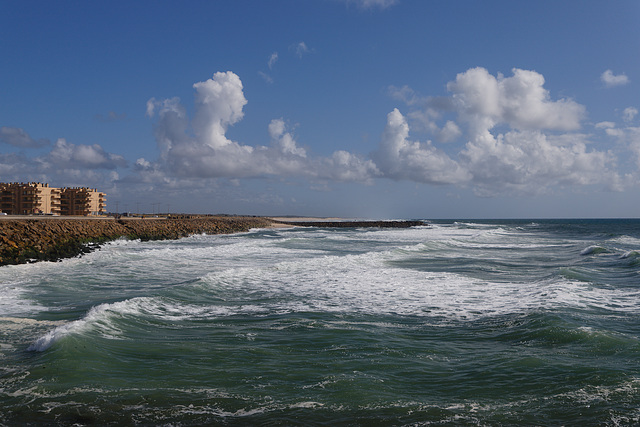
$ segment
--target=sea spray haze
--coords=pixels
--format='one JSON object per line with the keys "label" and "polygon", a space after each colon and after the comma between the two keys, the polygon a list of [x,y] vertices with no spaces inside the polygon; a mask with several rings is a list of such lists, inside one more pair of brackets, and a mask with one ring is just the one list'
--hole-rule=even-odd
{"label": "sea spray haze", "polygon": [[119,240],[85,256],[60,262],[1,267],[0,272],[0,317],[1,334],[0,423],[8,425],[31,423],[37,424],[290,425],[616,425],[640,423],[640,325],[640,220],[584,220],[580,221],[435,221],[429,226],[406,229],[324,228],[261,229],[235,235],[195,236],[179,240],[146,242]]}

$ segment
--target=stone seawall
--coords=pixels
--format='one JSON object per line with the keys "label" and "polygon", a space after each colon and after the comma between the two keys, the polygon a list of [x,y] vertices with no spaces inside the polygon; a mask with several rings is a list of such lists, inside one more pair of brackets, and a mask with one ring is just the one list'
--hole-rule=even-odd
{"label": "stone seawall", "polygon": [[17,264],[38,261],[53,261],[76,256],[94,249],[99,244],[122,237],[131,239],[152,240],[177,239],[195,234],[222,234],[247,231],[252,228],[268,227],[272,221],[258,217],[203,217],[199,218],[167,219],[120,219],[106,218],[102,219],[72,218],[4,219],[0,220],[0,265]]}

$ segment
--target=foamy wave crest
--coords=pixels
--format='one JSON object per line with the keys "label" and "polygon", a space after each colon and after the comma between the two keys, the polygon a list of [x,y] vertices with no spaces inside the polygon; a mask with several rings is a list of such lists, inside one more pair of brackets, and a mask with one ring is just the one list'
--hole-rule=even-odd
{"label": "foamy wave crest", "polygon": [[72,333],[82,330],[86,325],[86,321],[82,319],[58,327],[38,339],[28,347],[27,351],[32,351],[41,352],[46,350],[52,346],[57,341],[61,338]]}
{"label": "foamy wave crest", "polygon": [[[66,336],[85,333],[91,331],[98,333],[104,338],[113,339],[126,339],[122,327],[129,329],[133,322],[140,327],[145,328],[149,320],[170,322],[190,321],[229,316],[241,312],[256,314],[255,313],[265,312],[265,308],[250,304],[244,305],[240,311],[226,306],[187,304],[165,298],[139,297],[119,302],[99,305],[91,308],[83,318],[57,327],[39,338],[28,347],[28,351],[43,352]],[[128,326],[122,326],[124,322],[128,322]]]}
{"label": "foamy wave crest", "polygon": [[622,236],[617,237],[610,240],[612,242],[614,242],[620,244],[632,246],[640,246],[640,239],[630,236],[626,235],[622,235]]}
{"label": "foamy wave crest", "polygon": [[586,248],[581,251],[581,255],[594,255],[602,253],[607,253],[608,251],[607,249],[601,246],[595,245],[593,245]]}
{"label": "foamy wave crest", "polygon": [[121,331],[117,327],[113,321],[114,316],[131,315],[136,315],[141,312],[141,308],[149,305],[151,298],[141,297],[109,304],[101,304],[91,308],[83,318],[57,327],[38,339],[28,347],[27,351],[32,351],[41,352],[46,350],[62,338],[74,334],[80,334],[94,327],[99,326],[103,336],[114,338],[120,335]]}
{"label": "foamy wave crest", "polygon": [[640,250],[632,250],[624,253],[620,258],[623,259],[636,258],[640,258]]}
{"label": "foamy wave crest", "polygon": [[453,224],[454,226],[462,228],[493,228],[496,226],[495,225],[472,222],[460,221],[455,221]]}

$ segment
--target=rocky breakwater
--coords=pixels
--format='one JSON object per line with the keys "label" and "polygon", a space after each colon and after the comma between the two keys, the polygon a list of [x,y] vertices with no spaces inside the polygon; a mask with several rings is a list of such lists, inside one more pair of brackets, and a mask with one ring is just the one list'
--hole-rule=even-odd
{"label": "rocky breakwater", "polygon": [[361,221],[332,221],[316,220],[312,221],[296,220],[289,221],[283,220],[272,220],[277,223],[286,224],[294,226],[315,227],[338,228],[407,228],[417,226],[423,226],[427,225],[424,221],[408,220],[391,220],[373,221],[369,220]]}
{"label": "rocky breakwater", "polygon": [[247,231],[252,228],[268,227],[271,223],[268,219],[256,217],[197,217],[193,218],[165,219],[160,218],[146,219],[120,219],[106,218],[102,219],[72,218],[6,219],[0,220],[0,265],[17,264],[39,261],[53,261],[76,256],[94,249],[102,243],[122,237],[131,239],[152,240],[177,239],[195,234],[222,234]]}

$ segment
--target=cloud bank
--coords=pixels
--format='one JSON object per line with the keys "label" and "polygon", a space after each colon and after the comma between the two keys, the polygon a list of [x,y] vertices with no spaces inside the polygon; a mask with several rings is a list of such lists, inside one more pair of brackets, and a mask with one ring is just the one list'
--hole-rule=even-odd
{"label": "cloud bank", "polygon": [[[620,179],[614,171],[616,159],[609,153],[587,149],[588,140],[585,135],[571,132],[579,130],[586,109],[572,100],[562,99],[553,101],[544,86],[544,77],[535,71],[514,69],[512,77],[492,76],[484,68],[475,68],[457,75],[456,80],[447,84],[460,122],[467,126],[468,140],[460,154],[460,160],[471,176],[471,181],[478,194],[489,196],[506,193],[515,194],[530,194],[543,192],[556,185],[567,186],[601,184],[610,186]],[[495,128],[507,126],[507,132],[495,132]]]}
{"label": "cloud bank", "polygon": [[[247,102],[241,77],[230,71],[215,73],[211,78],[194,84],[193,108],[187,109],[179,98],[148,99],[146,114],[152,121],[157,150],[156,159],[140,158],[130,164],[121,155],[110,153],[99,145],[75,144],[62,138],[53,143],[45,139],[34,139],[21,128],[0,127],[0,142],[21,150],[39,150],[40,154],[33,157],[20,153],[0,155],[0,171],[7,180],[34,180],[55,182],[59,185],[115,185],[126,180],[128,188],[194,190],[222,185],[219,181],[238,184],[240,179],[264,179],[280,181],[308,181],[310,188],[326,188],[348,182],[370,184],[383,179],[431,185],[446,185],[470,188],[479,196],[539,194],[561,188],[579,189],[594,186],[609,190],[619,190],[636,182],[640,164],[640,128],[633,126],[639,111],[633,106],[620,112],[622,127],[613,122],[600,122],[589,132],[584,129],[586,108],[572,99],[554,99],[545,87],[545,78],[535,71],[514,68],[509,76],[489,73],[486,69],[479,67],[466,70],[447,83],[445,96],[421,96],[407,86],[388,89],[391,97],[403,104],[387,114],[383,132],[369,153],[356,153],[344,148],[322,157],[297,140],[293,126],[283,117],[273,117],[264,130],[264,140],[251,143],[230,139],[227,131],[243,121]],[[598,135],[613,142],[607,151],[597,147],[591,142]],[[621,174],[619,164],[624,164],[628,171]]]}
{"label": "cloud bank", "polygon": [[98,145],[73,144],[60,137],[53,145],[48,139],[35,139],[22,129],[11,127],[1,127],[0,132],[0,142],[22,149],[38,149],[52,147],[46,154],[30,156],[24,153],[14,153],[0,154],[0,173],[4,182],[25,181],[54,182],[59,186],[99,186],[103,188],[107,185],[112,188],[113,183],[119,179],[118,169],[127,167],[127,162],[123,156],[108,152]]}
{"label": "cloud bank", "polygon": [[144,169],[158,171],[170,176],[189,178],[256,178],[268,176],[293,177],[304,177],[314,179],[368,181],[377,173],[372,162],[345,152],[337,152],[328,158],[309,158],[305,149],[299,146],[283,119],[273,119],[268,127],[270,145],[247,145],[228,139],[226,133],[229,127],[237,123],[244,115],[243,108],[247,103],[240,78],[234,72],[216,72],[211,79],[194,84],[195,94],[195,111],[193,120],[188,120],[185,109],[178,99],[150,100],[147,104],[147,114],[151,117],[158,116],[154,126],[156,139],[160,153],[160,160],[152,166],[147,159],[140,159],[139,164],[150,164]]}
{"label": "cloud bank", "polygon": [[[610,152],[590,148],[589,135],[579,132],[586,113],[585,107],[570,99],[553,99],[544,87],[544,77],[533,70],[512,69],[512,76],[492,75],[485,69],[478,67],[459,74],[446,87],[449,93],[448,97],[418,97],[408,86],[390,91],[396,99],[402,100],[412,109],[405,117],[397,107],[390,112],[377,148],[365,155],[340,150],[327,157],[316,157],[307,149],[299,145],[283,118],[273,119],[268,127],[269,145],[248,145],[228,139],[225,132],[243,118],[243,108],[247,103],[240,78],[232,72],[217,73],[209,80],[195,84],[194,118],[190,121],[178,99],[150,100],[147,107],[149,116],[158,116],[154,127],[161,159],[154,163],[141,159],[147,170],[177,178],[219,178],[300,177],[314,181],[355,182],[370,183],[379,178],[439,185],[455,185],[472,187],[478,195],[491,196],[502,194],[538,194],[558,186],[568,187],[596,185],[619,190],[621,179],[616,170],[616,157]],[[411,139],[411,128],[407,117],[421,124],[436,140],[417,141]],[[624,114],[630,121],[637,112],[630,107]]]}

